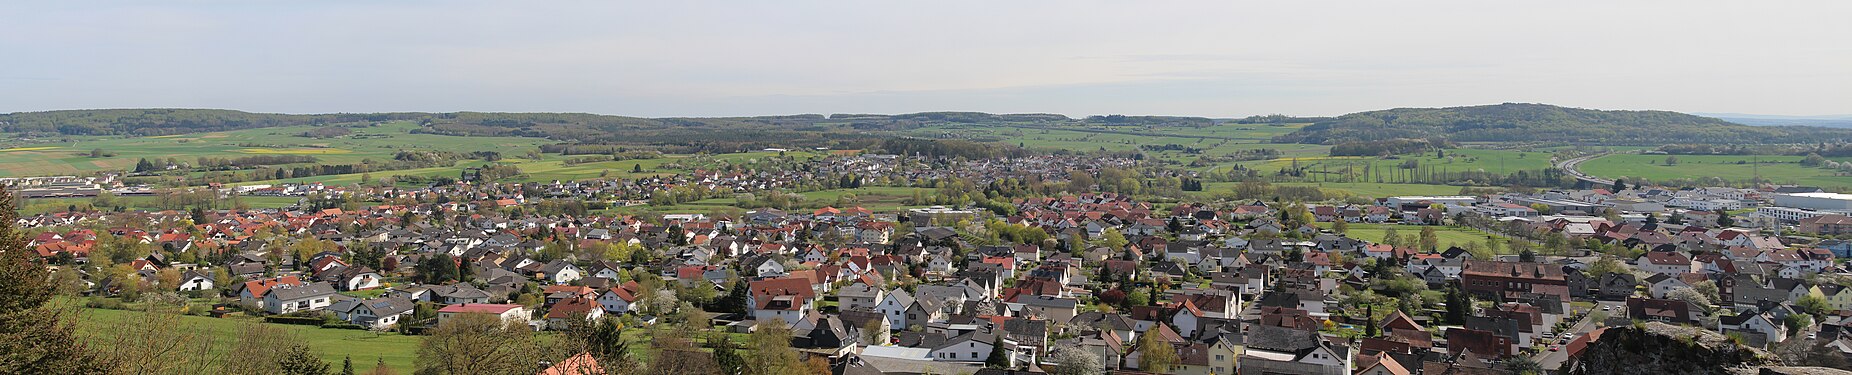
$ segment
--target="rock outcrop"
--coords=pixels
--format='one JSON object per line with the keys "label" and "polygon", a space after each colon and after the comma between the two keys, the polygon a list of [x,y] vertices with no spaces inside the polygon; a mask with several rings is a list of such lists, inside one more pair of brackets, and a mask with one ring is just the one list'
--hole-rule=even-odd
{"label": "rock outcrop", "polygon": [[1703,374],[1724,375],[1760,372],[1761,367],[1779,366],[1779,360],[1772,354],[1762,350],[1741,345],[1722,334],[1702,329],[1652,322],[1630,326],[1611,328],[1583,352],[1578,365],[1571,373],[1591,375],[1628,374]]}

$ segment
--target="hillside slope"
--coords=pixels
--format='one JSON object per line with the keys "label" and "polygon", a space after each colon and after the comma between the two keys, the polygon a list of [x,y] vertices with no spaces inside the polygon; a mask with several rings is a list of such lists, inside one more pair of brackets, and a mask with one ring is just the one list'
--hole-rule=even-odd
{"label": "hillside slope", "polygon": [[1636,111],[1579,109],[1540,104],[1507,103],[1494,105],[1440,108],[1402,108],[1349,114],[1316,123],[1289,134],[1275,138],[1275,142],[1336,144],[1346,142],[1406,138],[1443,138],[1456,142],[1560,142],[1613,145],[1655,145],[1671,143],[1811,143],[1832,140],[1852,139],[1852,130],[1795,126],[1755,127],[1736,124],[1719,119],[1666,111]]}

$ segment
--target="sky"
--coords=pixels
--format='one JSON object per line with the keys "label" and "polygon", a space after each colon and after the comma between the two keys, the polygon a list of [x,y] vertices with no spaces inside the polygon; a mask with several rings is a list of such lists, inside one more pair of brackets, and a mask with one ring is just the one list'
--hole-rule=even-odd
{"label": "sky", "polygon": [[1328,115],[1398,107],[1437,107],[1523,102],[1590,108],[1785,115],[1852,115],[1852,1],[1164,1],[388,1],[245,1],[145,2],[14,1],[0,3],[0,112],[98,108],[184,107],[291,113],[418,111],[581,112],[652,117],[955,111],[1236,117],[1259,114]]}

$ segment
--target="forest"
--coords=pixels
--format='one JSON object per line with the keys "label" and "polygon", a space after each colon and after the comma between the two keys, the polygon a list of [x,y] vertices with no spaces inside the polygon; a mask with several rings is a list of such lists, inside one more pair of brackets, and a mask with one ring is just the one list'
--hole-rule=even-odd
{"label": "forest", "polygon": [[1735,124],[1719,119],[1666,111],[1615,111],[1572,108],[1538,104],[1506,104],[1442,108],[1404,108],[1354,113],[1319,122],[1272,140],[1281,143],[1340,144],[1347,142],[1402,138],[1443,138],[1453,142],[1548,142],[1607,145],[1720,144],[1749,143],[1765,144],[1784,143],[1811,143],[1852,139],[1852,129],[1840,129],[1796,126],[1758,127]]}

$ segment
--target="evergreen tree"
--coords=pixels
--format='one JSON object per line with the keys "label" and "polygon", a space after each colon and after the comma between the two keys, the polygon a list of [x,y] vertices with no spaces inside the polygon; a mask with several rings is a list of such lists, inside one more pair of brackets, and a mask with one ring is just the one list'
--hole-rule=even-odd
{"label": "evergreen tree", "polygon": [[355,375],[356,373],[351,360],[351,356],[345,356],[343,362],[342,375]]}
{"label": "evergreen tree", "polygon": [[13,226],[18,220],[11,192],[0,188],[0,339],[0,374],[83,374],[108,372],[95,353],[76,337],[74,321],[58,309],[48,306],[54,290],[41,259],[26,248],[24,240]]}
{"label": "evergreen tree", "polygon": [[279,367],[284,375],[325,375],[329,373],[329,365],[312,352],[305,344],[295,344],[286,349],[279,360]]}
{"label": "evergreen tree", "polygon": [[1720,209],[1715,211],[1718,216],[1717,220],[1717,225],[1721,227],[1734,227],[1734,220],[1730,217],[1728,212],[1724,210]]}
{"label": "evergreen tree", "polygon": [[1627,185],[1624,179],[1616,179],[1611,188],[1612,193],[1618,193],[1627,188]]}
{"label": "evergreen tree", "polygon": [[998,339],[992,346],[992,350],[985,362],[985,367],[995,369],[1008,369],[1013,368],[1013,363],[1009,358],[1004,348],[1003,342],[1000,334]]}

